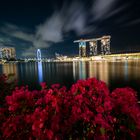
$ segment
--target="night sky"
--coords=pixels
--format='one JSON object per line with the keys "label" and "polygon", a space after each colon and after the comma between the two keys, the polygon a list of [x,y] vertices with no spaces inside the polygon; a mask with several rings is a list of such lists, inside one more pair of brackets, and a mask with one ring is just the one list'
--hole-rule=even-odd
{"label": "night sky", "polygon": [[42,51],[43,57],[48,57],[46,58],[54,57],[55,53],[71,56],[78,55],[78,44],[74,44],[73,41],[82,38],[93,38],[100,37],[104,35],[111,35],[111,50],[113,53],[137,51],[140,51],[140,0],[76,0],[48,0],[44,1],[38,0],[39,1],[31,0],[0,0],[0,47],[16,47],[16,54],[18,58],[35,57],[36,53],[35,52],[39,47]]}

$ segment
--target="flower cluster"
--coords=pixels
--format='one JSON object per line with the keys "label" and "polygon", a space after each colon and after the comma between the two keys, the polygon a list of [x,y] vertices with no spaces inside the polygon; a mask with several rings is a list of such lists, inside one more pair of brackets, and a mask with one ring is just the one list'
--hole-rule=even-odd
{"label": "flower cluster", "polygon": [[29,91],[27,87],[16,88],[13,90],[11,95],[5,97],[5,106],[0,107],[0,139],[5,140],[20,140],[24,139],[35,140],[56,140],[87,139],[104,140],[135,139],[140,139],[140,110],[139,106],[137,102],[136,92],[129,88],[119,88],[115,90],[111,93],[105,83],[92,78],[93,79],[80,80],[75,84],[68,90],[66,87],[62,87],[58,84],[53,85],[49,89],[44,82],[41,85],[43,90],[37,91]]}
{"label": "flower cluster", "polygon": [[3,104],[5,103],[4,100],[7,95],[11,95],[12,94],[12,90],[15,88],[16,82],[17,81],[12,82],[14,81],[10,82],[10,77],[12,76],[8,75],[10,76],[7,76],[3,74],[4,75],[0,75],[0,107],[5,105]]}

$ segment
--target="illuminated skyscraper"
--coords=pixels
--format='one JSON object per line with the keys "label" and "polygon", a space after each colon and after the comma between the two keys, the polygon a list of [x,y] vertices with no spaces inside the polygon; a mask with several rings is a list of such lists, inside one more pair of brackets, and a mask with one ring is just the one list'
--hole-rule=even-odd
{"label": "illuminated skyscraper", "polygon": [[4,48],[0,48],[0,58],[5,59],[15,59],[16,57],[16,53],[15,48],[11,47],[2,47]]}
{"label": "illuminated skyscraper", "polygon": [[111,36],[103,36],[101,40],[101,51],[102,55],[106,55],[111,53],[110,50],[110,40]]}
{"label": "illuminated skyscraper", "polygon": [[90,56],[94,56],[97,55],[97,41],[91,41],[93,42],[89,42],[90,48]]}
{"label": "illuminated skyscraper", "polygon": [[79,42],[79,56],[82,57],[86,57],[86,42]]}
{"label": "illuminated skyscraper", "polygon": [[98,55],[97,54],[98,50],[97,49],[98,46],[97,45],[99,40],[101,43],[101,53],[102,55],[106,55],[111,54],[110,49],[110,42],[111,36],[109,35],[105,35],[107,36],[103,36],[99,38],[87,39],[85,39],[75,40],[74,43],[79,43],[79,55],[80,57],[84,57],[87,56],[86,51],[86,42],[89,42],[90,56]]}

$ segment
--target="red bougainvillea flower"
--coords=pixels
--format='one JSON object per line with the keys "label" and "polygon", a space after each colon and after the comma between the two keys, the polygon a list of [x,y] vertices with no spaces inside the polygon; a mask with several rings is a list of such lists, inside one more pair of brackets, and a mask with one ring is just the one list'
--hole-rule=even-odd
{"label": "red bougainvillea flower", "polygon": [[[2,104],[0,107],[0,139],[5,140],[22,140],[26,139],[33,140],[59,140],[74,139],[103,140],[134,139],[140,139],[140,108],[137,102],[137,98],[136,93],[133,89],[129,88],[119,88],[115,90],[111,93],[105,83],[94,78],[89,79],[77,81],[68,91],[66,87],[62,87],[58,84],[53,85],[49,89],[45,83],[41,83],[42,89],[37,91],[29,91],[28,87],[15,88],[14,90],[10,91],[7,86],[3,86],[6,90],[2,89],[2,93],[5,93],[5,91],[9,90],[8,95],[4,94],[1,95],[6,95],[1,102]],[[1,77],[4,79],[6,77]],[[1,86],[1,80],[0,83]]]}
{"label": "red bougainvillea flower", "polygon": [[45,82],[44,82],[40,83],[40,84],[43,90],[44,89],[47,87]]}

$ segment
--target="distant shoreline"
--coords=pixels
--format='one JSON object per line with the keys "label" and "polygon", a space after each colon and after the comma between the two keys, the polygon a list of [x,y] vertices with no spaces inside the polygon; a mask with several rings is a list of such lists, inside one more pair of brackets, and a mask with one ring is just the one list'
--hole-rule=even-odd
{"label": "distant shoreline", "polygon": [[17,60],[13,61],[3,60],[1,58],[0,63],[0,64],[9,63],[17,63],[21,62],[25,63],[30,62],[74,62],[89,61],[109,61],[113,62],[111,61],[115,62],[119,61],[132,60],[140,60],[140,53],[126,53],[122,54],[117,54],[101,55],[96,56],[84,57],[65,57],[67,56],[63,57],[64,56],[60,57],[57,57],[55,60],[54,58],[52,59],[43,58],[40,60],[35,59],[37,58],[32,58]]}

